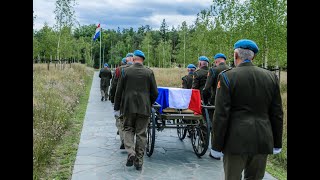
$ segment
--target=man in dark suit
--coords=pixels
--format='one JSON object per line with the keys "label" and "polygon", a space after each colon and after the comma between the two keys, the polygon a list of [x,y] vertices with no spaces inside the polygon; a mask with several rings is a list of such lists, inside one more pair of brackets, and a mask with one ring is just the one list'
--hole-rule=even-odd
{"label": "man in dark suit", "polygon": [[275,74],[270,71],[255,66],[252,62],[258,51],[258,46],[251,40],[243,39],[238,41],[234,45],[234,60],[235,68],[222,71],[219,75],[215,103],[215,111],[213,117],[213,142],[211,150],[211,155],[218,158],[223,156],[224,171],[226,180],[240,180],[244,169],[244,179],[249,179],[260,180],[264,177],[267,159],[268,154],[275,154],[280,152],[282,147],[283,117],[282,103],[278,79]]}
{"label": "man in dark suit", "polygon": [[[129,67],[125,68],[121,73],[115,96],[115,104],[114,106],[115,114],[123,114],[124,118],[123,128],[125,149],[127,150],[128,156],[126,166],[130,166],[134,165],[138,171],[142,169],[144,152],[147,138],[146,131],[147,126],[150,121],[151,110],[152,104],[156,101],[158,94],[157,86],[154,75],[153,71],[147,67],[143,66],[143,62],[145,58],[145,56],[143,52],[137,49],[134,53],[134,64]],[[134,137],[136,134],[136,143],[134,143]]]}
{"label": "man in dark suit", "polygon": [[101,101],[103,101],[105,99],[106,102],[108,99],[108,92],[110,84],[110,81],[112,77],[111,70],[109,68],[107,63],[105,63],[104,66],[105,67],[101,69],[99,73],[99,77],[101,78],[100,81],[100,85],[101,97],[102,95]]}
{"label": "man in dark suit", "polygon": [[193,74],[196,69],[196,66],[192,64],[189,64],[187,67],[188,74],[183,77],[182,78],[182,88],[187,89],[191,89],[192,85],[193,78]]}

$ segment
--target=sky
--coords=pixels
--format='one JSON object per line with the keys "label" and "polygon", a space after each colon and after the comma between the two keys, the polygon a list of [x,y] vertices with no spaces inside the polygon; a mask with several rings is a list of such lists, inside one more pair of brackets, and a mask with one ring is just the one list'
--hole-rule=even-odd
{"label": "sky", "polygon": [[[116,29],[120,26],[120,29],[133,27],[135,31],[139,27],[148,25],[153,29],[159,29],[164,18],[170,30],[173,25],[176,29],[183,21],[186,21],[188,25],[194,24],[197,15],[201,10],[209,8],[212,3],[212,0],[77,0],[78,4],[74,7],[75,11],[75,16],[80,25],[96,24],[100,23],[103,29]],[[45,22],[51,27],[55,24],[54,13],[56,0],[33,0],[33,6],[34,14],[36,17],[34,24],[34,29],[38,30],[42,28]]]}

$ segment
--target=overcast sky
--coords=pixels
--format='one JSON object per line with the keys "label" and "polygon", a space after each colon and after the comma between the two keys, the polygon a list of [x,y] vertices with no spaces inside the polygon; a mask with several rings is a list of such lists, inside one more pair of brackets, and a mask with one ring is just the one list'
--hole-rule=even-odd
{"label": "overcast sky", "polygon": [[[101,27],[105,29],[116,29],[120,26],[120,29],[132,27],[136,30],[139,27],[143,25],[148,25],[153,29],[159,29],[163,19],[165,19],[170,30],[172,26],[178,27],[184,20],[189,25],[193,24],[196,18],[196,14],[200,12],[201,10],[209,8],[212,3],[212,0],[77,0],[78,4],[75,6],[76,18],[82,26],[83,25],[96,24],[101,23]],[[55,22],[54,16],[55,2],[57,0],[33,0],[33,8],[36,19],[34,23],[34,28],[38,30],[42,28],[46,21],[51,28]]]}

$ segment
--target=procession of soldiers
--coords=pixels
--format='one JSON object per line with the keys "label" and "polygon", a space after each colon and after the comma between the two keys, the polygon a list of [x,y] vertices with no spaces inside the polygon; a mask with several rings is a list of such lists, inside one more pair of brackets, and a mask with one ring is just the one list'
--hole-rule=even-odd
{"label": "procession of soldiers", "polygon": [[[201,98],[201,104],[215,106],[214,110],[209,110],[209,118],[212,125],[210,138],[211,144],[208,155],[213,161],[222,159],[226,180],[242,179],[242,171],[244,171],[244,179],[260,179],[264,177],[268,154],[277,154],[281,152],[282,144],[283,115],[278,76],[272,72],[254,65],[254,60],[259,51],[258,45],[253,40],[241,39],[233,44],[233,57],[227,57],[223,52],[218,52],[209,57],[199,55],[197,64],[188,64],[186,75],[181,78],[181,88],[188,89],[199,89]],[[120,65],[113,71],[106,62],[99,73],[100,81],[101,101],[110,101],[114,109],[115,126],[120,137],[119,148],[127,152],[126,166],[133,166],[138,170],[143,169],[143,161],[147,139],[146,129],[150,119],[151,108],[158,96],[157,84],[153,70],[143,64],[146,58],[145,54],[140,49],[129,53],[119,61]],[[233,67],[227,66],[229,59],[232,59]]]}

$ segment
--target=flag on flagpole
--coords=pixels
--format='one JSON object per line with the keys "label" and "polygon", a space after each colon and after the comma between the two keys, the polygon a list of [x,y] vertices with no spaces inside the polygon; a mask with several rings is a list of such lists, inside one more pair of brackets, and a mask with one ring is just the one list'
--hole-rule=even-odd
{"label": "flag on flagpole", "polygon": [[96,29],[96,30],[95,34],[93,38],[94,42],[100,35],[100,32],[101,28],[100,27],[100,23],[99,23]]}

